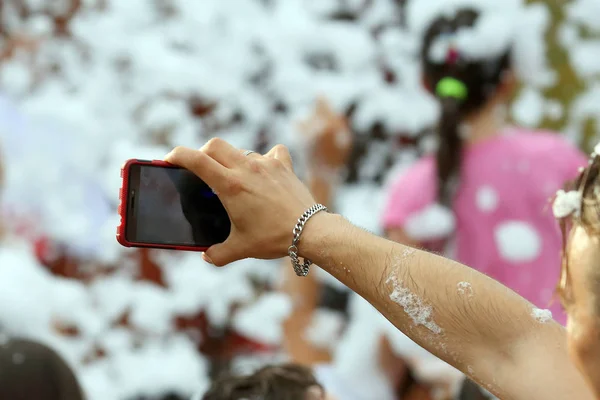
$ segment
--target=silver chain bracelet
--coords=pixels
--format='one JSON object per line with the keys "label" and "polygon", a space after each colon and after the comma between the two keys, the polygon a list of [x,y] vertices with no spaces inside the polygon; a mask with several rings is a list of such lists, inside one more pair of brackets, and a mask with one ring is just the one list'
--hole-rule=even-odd
{"label": "silver chain bracelet", "polygon": [[288,253],[294,270],[298,276],[304,277],[308,275],[310,266],[312,265],[312,261],[305,258],[303,263],[300,263],[298,252],[298,243],[306,222],[314,215],[321,211],[329,211],[323,204],[315,204],[303,213],[299,219],[293,230],[293,237],[292,244],[288,249]]}

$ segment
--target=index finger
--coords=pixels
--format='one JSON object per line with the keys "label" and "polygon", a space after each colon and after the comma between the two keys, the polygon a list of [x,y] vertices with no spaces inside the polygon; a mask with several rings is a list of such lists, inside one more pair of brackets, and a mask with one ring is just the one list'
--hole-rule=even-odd
{"label": "index finger", "polygon": [[179,146],[174,149],[166,156],[164,160],[170,163],[186,169],[192,172],[201,179],[214,190],[218,191],[220,185],[224,183],[225,179],[228,175],[228,169],[218,162],[202,151]]}

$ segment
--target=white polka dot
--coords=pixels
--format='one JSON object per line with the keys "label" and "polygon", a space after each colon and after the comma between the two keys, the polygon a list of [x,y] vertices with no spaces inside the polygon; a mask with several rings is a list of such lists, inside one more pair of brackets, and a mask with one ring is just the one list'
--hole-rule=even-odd
{"label": "white polka dot", "polygon": [[518,221],[508,221],[498,225],[495,230],[495,237],[497,246],[501,256],[506,260],[514,263],[529,262],[534,260],[539,256],[542,246],[542,240],[535,228],[526,222]]}
{"label": "white polka dot", "polygon": [[409,216],[405,225],[405,231],[410,237],[416,240],[434,240],[448,237],[454,231],[455,225],[455,218],[453,213],[447,208],[435,203]]}
{"label": "white polka dot", "polygon": [[494,211],[497,207],[498,203],[498,196],[496,192],[492,187],[488,186],[483,186],[478,189],[476,196],[476,202],[479,209],[484,212],[490,212]]}

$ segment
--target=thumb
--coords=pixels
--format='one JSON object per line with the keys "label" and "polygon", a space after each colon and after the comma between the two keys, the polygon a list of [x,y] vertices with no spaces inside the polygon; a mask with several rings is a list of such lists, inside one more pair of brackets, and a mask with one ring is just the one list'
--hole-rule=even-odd
{"label": "thumb", "polygon": [[242,248],[233,241],[230,236],[226,241],[212,246],[204,252],[202,256],[205,261],[216,266],[221,267],[242,259],[244,258],[241,254]]}

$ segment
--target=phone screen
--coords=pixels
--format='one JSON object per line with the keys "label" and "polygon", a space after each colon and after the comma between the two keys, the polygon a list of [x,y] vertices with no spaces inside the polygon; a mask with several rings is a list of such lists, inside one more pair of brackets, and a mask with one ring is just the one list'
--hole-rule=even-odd
{"label": "phone screen", "polygon": [[134,243],[204,247],[223,242],[229,235],[231,227],[228,215],[222,204],[211,188],[195,175],[189,171],[181,168],[134,164],[129,168],[129,198],[127,202],[128,221],[126,230],[127,240]]}

